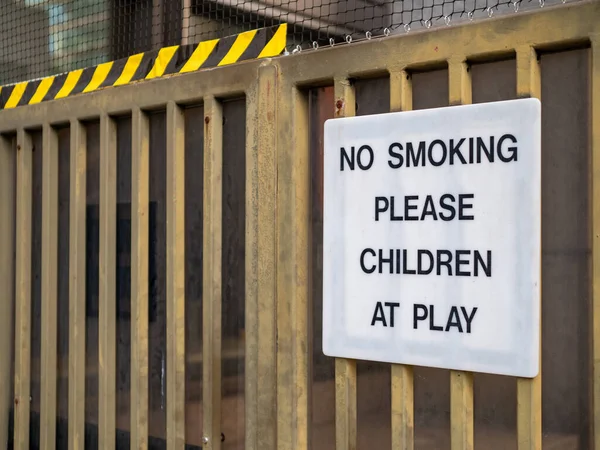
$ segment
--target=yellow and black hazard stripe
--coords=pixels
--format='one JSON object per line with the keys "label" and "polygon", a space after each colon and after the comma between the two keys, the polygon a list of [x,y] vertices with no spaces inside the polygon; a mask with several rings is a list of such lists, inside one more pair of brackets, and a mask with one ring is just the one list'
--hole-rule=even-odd
{"label": "yellow and black hazard stripe", "polygon": [[8,109],[63,98],[81,93],[86,93],[109,87],[125,85],[133,82],[154,79],[167,75],[191,72],[207,68],[227,65],[246,60],[277,56],[281,54],[286,44],[286,24],[254,30],[223,38],[211,40],[189,45],[165,47],[159,50],[140,53],[120,60],[104,63],[88,68],[75,70],[61,75],[47,77],[39,80],[19,83],[10,86],[0,87],[0,109]]}

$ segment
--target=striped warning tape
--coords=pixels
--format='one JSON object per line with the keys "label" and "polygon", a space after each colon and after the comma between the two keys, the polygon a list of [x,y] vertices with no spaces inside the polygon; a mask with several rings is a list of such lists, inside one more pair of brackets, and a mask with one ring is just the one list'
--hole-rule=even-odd
{"label": "striped warning tape", "polygon": [[75,70],[64,74],[15,84],[10,86],[0,87],[0,109],[8,109],[95,91],[104,88],[125,85],[137,81],[154,79],[167,75],[191,72],[207,68],[227,65],[241,61],[276,56],[282,53],[286,44],[287,24],[254,30],[223,38],[206,41],[191,45],[166,47],[159,50],[140,53],[120,60],[104,63],[88,68]]}

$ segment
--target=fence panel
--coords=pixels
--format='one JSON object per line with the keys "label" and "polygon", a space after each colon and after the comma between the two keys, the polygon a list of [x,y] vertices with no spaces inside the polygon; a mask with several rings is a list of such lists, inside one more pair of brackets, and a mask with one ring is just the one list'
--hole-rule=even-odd
{"label": "fence panel", "polygon": [[[340,46],[157,79],[0,111],[1,220],[3,312],[0,316],[0,444],[22,449],[37,445],[37,419],[43,448],[114,448],[303,449],[410,448],[563,449],[600,448],[598,292],[597,153],[600,142],[597,123],[600,105],[600,2],[581,2],[543,11]],[[534,380],[323,357],[322,349],[323,122],[330,118],[485,102],[532,96],[542,99],[542,301],[541,372]]]}
{"label": "fence panel", "polygon": [[1,197],[0,204],[1,211],[0,218],[0,236],[2,249],[0,267],[0,285],[2,289],[0,307],[0,316],[1,320],[0,331],[0,367],[4,368],[0,372],[0,445],[6,447],[9,440],[9,424],[11,420],[11,411],[13,403],[14,343],[15,285],[15,247],[16,167],[16,161],[15,142],[13,137],[0,136],[0,168],[2,172],[0,176],[0,193]]}

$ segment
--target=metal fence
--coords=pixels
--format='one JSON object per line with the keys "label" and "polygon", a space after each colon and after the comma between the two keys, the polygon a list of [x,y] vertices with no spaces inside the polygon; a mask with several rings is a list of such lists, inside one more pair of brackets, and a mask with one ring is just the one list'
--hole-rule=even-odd
{"label": "metal fence", "polygon": [[289,31],[288,43],[289,51],[323,46],[387,34],[404,33],[421,28],[452,25],[461,21],[487,19],[494,15],[513,14],[517,11],[558,4],[563,0],[296,0],[286,1],[262,0],[6,0],[0,3],[0,85],[15,83],[84,68],[172,45],[185,45],[236,34],[244,31],[286,23]]}
{"label": "metal fence", "polygon": [[[238,64],[131,84],[0,111],[0,446],[14,448],[109,448],[302,449],[542,449],[600,449],[600,158],[600,1],[587,1],[531,13]],[[321,346],[323,122],[328,118],[532,96],[542,100],[542,370],[533,380],[323,357]]]}

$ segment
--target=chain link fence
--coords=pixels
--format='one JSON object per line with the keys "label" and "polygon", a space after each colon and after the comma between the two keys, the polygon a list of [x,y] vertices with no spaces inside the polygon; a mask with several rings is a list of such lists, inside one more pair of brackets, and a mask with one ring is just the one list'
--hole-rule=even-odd
{"label": "chain link fence", "polygon": [[417,29],[452,25],[458,22],[472,20],[484,20],[497,15],[518,13],[524,10],[551,6],[565,2],[561,0],[0,0],[0,86],[87,67],[161,47],[179,44],[191,44],[210,39],[219,38],[249,30],[284,23],[288,24],[288,52],[294,52],[385,35],[410,32]]}

